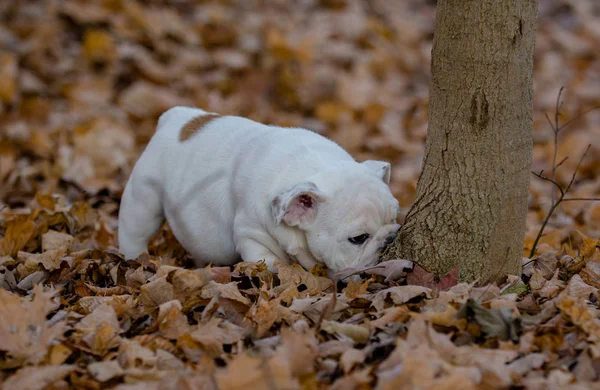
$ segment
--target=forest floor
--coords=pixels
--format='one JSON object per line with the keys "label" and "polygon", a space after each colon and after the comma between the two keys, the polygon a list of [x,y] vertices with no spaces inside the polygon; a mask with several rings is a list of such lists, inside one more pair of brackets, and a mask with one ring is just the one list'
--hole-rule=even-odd
{"label": "forest floor", "polygon": [[[391,187],[406,214],[413,200],[426,138],[429,68],[435,1],[338,0],[264,1],[250,0],[209,1],[37,0],[5,2],[0,6],[0,377],[4,389],[195,389],[392,388],[459,389],[523,388],[531,389],[600,388],[600,258],[597,250],[600,233],[600,202],[564,202],[556,209],[530,262],[530,250],[551,205],[552,184],[532,175],[522,275],[511,276],[505,284],[432,286],[419,277],[390,281],[375,275],[335,286],[317,270],[310,272],[284,264],[276,276],[257,264],[195,269],[185,265],[185,252],[165,226],[152,242],[149,255],[128,262],[117,252],[116,233],[120,194],[135,161],[154,130],[158,116],[169,107],[184,104],[282,126],[303,126],[332,138],[359,159],[376,158],[393,162]],[[579,115],[600,103],[600,8],[595,0],[544,0],[540,2],[534,73],[535,124],[534,171],[550,173],[554,154],[553,132],[544,115],[553,122],[558,91],[563,86],[560,124],[570,123],[559,134],[557,161],[556,181],[564,187],[577,172],[569,197],[600,196],[600,111]],[[591,144],[580,167],[576,164]]]}

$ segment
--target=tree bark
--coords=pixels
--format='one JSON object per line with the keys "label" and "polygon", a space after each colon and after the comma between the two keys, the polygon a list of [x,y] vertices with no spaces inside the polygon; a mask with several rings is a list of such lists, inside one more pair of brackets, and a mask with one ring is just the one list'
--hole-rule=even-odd
{"label": "tree bark", "polygon": [[519,274],[521,264],[532,154],[533,98],[532,76],[537,8],[537,0],[437,0],[435,33],[432,52],[428,135],[422,171],[418,182],[416,198],[395,241],[383,255],[383,259],[401,258],[414,260],[438,276],[442,276],[459,266],[460,280],[485,282],[501,278],[508,274]]}

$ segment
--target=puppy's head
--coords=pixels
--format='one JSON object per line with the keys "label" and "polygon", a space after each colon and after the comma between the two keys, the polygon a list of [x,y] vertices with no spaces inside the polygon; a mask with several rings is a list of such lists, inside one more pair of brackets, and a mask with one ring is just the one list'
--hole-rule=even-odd
{"label": "puppy's head", "polygon": [[395,223],[398,210],[398,203],[389,190],[390,163],[369,160],[360,164],[347,164],[315,175],[312,181],[303,182],[283,191],[273,199],[271,206],[272,215],[277,225],[283,224],[301,229],[305,232],[308,247],[313,256],[334,271],[350,267],[364,267],[376,264],[382,251],[394,238],[400,226]]}

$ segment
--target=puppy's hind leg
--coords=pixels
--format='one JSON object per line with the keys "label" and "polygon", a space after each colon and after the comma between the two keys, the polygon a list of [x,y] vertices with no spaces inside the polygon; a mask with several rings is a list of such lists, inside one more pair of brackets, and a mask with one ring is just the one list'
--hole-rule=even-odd
{"label": "puppy's hind leg", "polygon": [[158,230],[164,220],[164,213],[161,198],[162,191],[159,183],[147,177],[136,175],[134,170],[131,177],[127,184],[122,197],[119,215],[119,227],[118,231],[119,243],[119,249],[124,254],[127,259],[134,259],[140,254],[147,251],[148,243],[150,239]]}

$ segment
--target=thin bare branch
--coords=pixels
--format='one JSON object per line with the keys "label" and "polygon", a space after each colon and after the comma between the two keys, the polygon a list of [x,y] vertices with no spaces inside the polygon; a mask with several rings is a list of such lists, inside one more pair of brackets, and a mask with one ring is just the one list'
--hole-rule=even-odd
{"label": "thin bare branch", "polygon": [[600,201],[600,197],[576,197],[574,198],[566,198],[562,199],[562,202],[573,201]]}
{"label": "thin bare branch", "polygon": [[554,127],[555,132],[558,133],[560,128],[559,123],[560,111],[562,107],[563,102],[561,102],[561,96],[565,86],[561,86],[558,93],[556,102],[555,106]]}
{"label": "thin bare branch", "polygon": [[555,203],[553,200],[551,208],[546,216],[533,244],[529,257],[533,258],[537,249],[537,245],[543,234],[545,228],[551,217],[558,206],[565,201],[600,201],[600,198],[565,198],[571,187],[574,182],[575,178],[584,159],[592,144],[589,144],[579,161],[568,185],[564,189],[556,182],[542,175],[543,171],[541,171],[539,175],[533,172],[536,176],[553,183],[553,184],[561,189],[561,195]]}
{"label": "thin bare branch", "polygon": [[[560,100],[562,93],[564,89],[564,86],[561,86],[557,98],[555,108],[554,122],[553,131],[554,135],[553,140],[554,142],[553,149],[552,172],[551,177],[552,181],[556,181],[556,171],[557,165],[556,163],[558,147],[559,120],[560,116],[560,109],[562,105]],[[555,192],[553,187],[551,194],[551,200],[553,205],[555,200]]]}
{"label": "thin bare branch", "polygon": [[533,258],[534,255],[537,248],[538,243],[542,236],[545,228],[554,211],[560,203],[560,200],[559,200],[551,206],[550,210],[549,210],[547,215],[543,222],[543,223],[534,242],[530,253],[529,258]]}
{"label": "thin bare branch", "polygon": [[555,132],[555,130],[554,125],[550,118],[546,112],[544,112],[544,115],[548,123]]}
{"label": "thin bare branch", "polygon": [[589,143],[585,151],[579,161],[572,176],[570,181],[565,190],[565,193],[567,193],[571,187],[574,181],[578,171],[581,165],[591,146]]}
{"label": "thin bare branch", "polygon": [[561,194],[561,197],[564,197],[564,192],[562,186],[554,180],[542,175],[543,171],[542,170],[539,174],[533,171],[531,172],[537,177],[543,180],[547,181],[551,183],[558,188]]}
{"label": "thin bare branch", "polygon": [[568,126],[578,119],[579,119],[584,116],[590,112],[600,108],[600,105],[597,105],[585,110],[566,122],[558,128],[559,133],[561,131]]}
{"label": "thin bare branch", "polygon": [[568,160],[568,156],[564,157],[556,166],[556,169],[558,169],[558,167],[559,167],[565,162]]}

